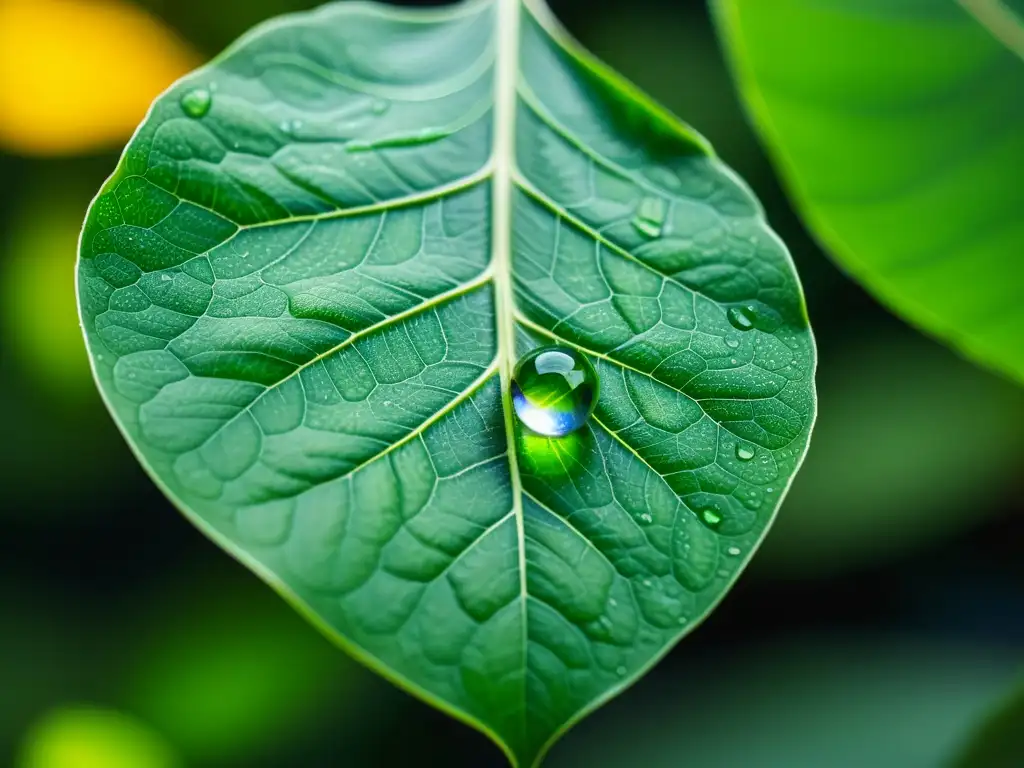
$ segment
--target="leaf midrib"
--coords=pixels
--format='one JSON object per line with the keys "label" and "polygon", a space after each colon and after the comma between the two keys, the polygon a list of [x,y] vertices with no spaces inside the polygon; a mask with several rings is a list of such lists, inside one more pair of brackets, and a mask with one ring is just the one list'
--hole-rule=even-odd
{"label": "leaf midrib", "polygon": [[527,586],[523,492],[516,451],[514,418],[509,400],[510,385],[515,361],[515,303],[511,272],[512,214],[515,168],[515,135],[518,98],[521,0],[497,0],[497,13],[495,19],[496,50],[494,104],[494,142],[492,147],[493,187],[492,242],[492,262],[497,328],[497,340],[501,388],[500,393],[504,422],[512,501],[516,524],[520,593],[522,707],[520,711],[520,738],[526,743],[526,672],[528,659]]}

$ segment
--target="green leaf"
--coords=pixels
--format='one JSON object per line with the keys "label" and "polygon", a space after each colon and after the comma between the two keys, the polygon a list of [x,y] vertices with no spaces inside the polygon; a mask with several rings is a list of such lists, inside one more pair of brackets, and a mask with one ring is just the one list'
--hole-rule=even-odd
{"label": "green leaf", "polygon": [[959,348],[975,360],[1024,380],[1024,353],[1019,342],[1024,329],[1024,312],[1018,299],[1017,258],[1024,249],[1024,189],[1016,174],[1024,159],[1024,62],[1000,41],[1020,38],[1024,29],[1001,28],[1000,39],[962,6],[1000,8],[1003,21],[1013,13],[993,0],[930,2],[909,0],[720,0],[715,5],[720,29],[753,121],[772,151],[794,197],[816,235],[849,272],[904,318]]}
{"label": "green leaf", "polygon": [[[80,247],[79,298],[90,354],[102,392],[137,455],[166,493],[198,527],[266,580],[355,657],[420,697],[489,734],[516,764],[535,764],[561,732],[639,677],[722,598],[762,538],[805,450],[814,414],[814,349],[793,264],[746,187],[712,155],[704,140],[577,47],[538,1],[498,0],[418,13],[359,3],[338,4],[264,25],[159,99],[89,212]],[[520,432],[506,395],[515,359],[536,344],[568,344],[589,355],[602,379],[599,405],[587,428],[555,442]]]}
{"label": "green leaf", "polygon": [[972,734],[965,747],[954,763],[954,768],[1015,768],[1024,763],[1024,684],[1019,684],[1011,694],[986,718],[978,729]]}

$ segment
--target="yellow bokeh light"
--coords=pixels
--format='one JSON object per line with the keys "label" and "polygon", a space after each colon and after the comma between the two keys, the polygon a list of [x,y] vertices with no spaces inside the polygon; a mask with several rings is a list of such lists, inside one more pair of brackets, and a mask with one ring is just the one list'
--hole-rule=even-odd
{"label": "yellow bokeh light", "polygon": [[119,145],[129,137],[154,98],[175,80],[196,66],[199,57],[164,25],[140,9],[118,0],[0,0],[0,148],[21,155],[66,155]]}

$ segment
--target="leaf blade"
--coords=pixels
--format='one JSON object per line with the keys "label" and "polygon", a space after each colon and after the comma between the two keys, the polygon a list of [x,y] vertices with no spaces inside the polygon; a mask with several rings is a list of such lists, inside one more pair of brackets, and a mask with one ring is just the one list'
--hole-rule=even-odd
{"label": "leaf blade", "polygon": [[[254,33],[160,100],[91,210],[82,239],[79,300],[92,358],[103,395],[144,467],[194,523],[288,598],[304,615],[357,658],[420,697],[489,734],[516,763],[536,763],[563,730],[638,678],[721,599],[762,537],[804,452],[814,414],[814,351],[798,282],[784,247],[770,232],[751,193],[712,156],[704,141],[578,51],[537,4],[502,0],[419,14],[349,3],[278,21]],[[571,438],[527,446],[505,395],[515,358],[544,339],[575,345],[598,362],[605,387],[593,424]],[[758,321],[738,330],[727,317],[740,307]],[[748,469],[735,454],[741,440],[759,459]],[[719,531],[704,527],[695,512],[718,515]]]}

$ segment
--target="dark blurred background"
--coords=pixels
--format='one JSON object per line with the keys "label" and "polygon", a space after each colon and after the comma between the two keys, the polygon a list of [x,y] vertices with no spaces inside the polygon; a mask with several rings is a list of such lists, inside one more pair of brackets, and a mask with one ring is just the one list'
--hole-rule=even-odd
{"label": "dark blurred background", "polygon": [[[414,700],[345,658],[252,576],[209,542],[169,505],[136,464],[101,404],[89,374],[74,307],[75,239],[88,202],[117,161],[118,152],[156,93],[262,18],[314,5],[300,0],[0,0],[0,361],[0,500],[0,764],[31,768],[120,768],[428,765],[500,767],[504,759],[484,737]],[[819,348],[820,415],[809,456],[760,555],[717,611],[636,686],[574,728],[551,752],[549,764],[708,768],[911,768],[943,765],[1024,669],[1024,391],[967,363],[893,318],[833,265],[806,233],[743,116],[703,2],[679,0],[563,0],[550,3],[569,29],[591,49],[701,131],[759,194],[773,226],[790,246],[802,277]]]}

